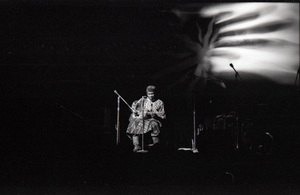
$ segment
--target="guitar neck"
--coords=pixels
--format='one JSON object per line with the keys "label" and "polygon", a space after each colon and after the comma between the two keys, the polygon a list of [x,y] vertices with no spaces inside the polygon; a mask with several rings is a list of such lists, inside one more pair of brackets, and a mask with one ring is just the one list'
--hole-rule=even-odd
{"label": "guitar neck", "polygon": [[148,114],[152,115],[153,114],[164,114],[164,112],[160,112],[146,111],[145,109],[144,113],[141,111],[136,111],[136,115],[137,114],[136,116],[134,112],[133,111],[132,116],[134,118],[142,118],[142,116],[146,116]]}
{"label": "guitar neck", "polygon": [[[159,111],[149,111],[145,110],[143,111],[137,111],[135,112],[140,113],[144,112],[146,115],[147,113],[150,114],[162,113],[164,112]],[[133,112],[134,112],[134,111],[133,110]]]}

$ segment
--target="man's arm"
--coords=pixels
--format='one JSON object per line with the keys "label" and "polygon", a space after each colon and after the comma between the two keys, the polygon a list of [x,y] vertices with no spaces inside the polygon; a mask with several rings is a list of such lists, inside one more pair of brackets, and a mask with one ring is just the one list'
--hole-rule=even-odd
{"label": "man's arm", "polygon": [[158,104],[156,111],[157,110],[156,114],[159,118],[164,119],[166,118],[166,113],[165,112],[164,105],[163,101],[160,100],[159,102],[159,106]]}

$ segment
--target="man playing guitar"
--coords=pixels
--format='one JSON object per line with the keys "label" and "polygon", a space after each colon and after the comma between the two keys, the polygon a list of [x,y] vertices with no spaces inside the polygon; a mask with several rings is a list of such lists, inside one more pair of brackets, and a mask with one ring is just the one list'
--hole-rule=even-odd
{"label": "man playing guitar", "polygon": [[160,132],[160,128],[162,127],[160,120],[166,118],[163,101],[155,98],[155,86],[151,85],[146,88],[147,96],[148,97],[144,96],[138,100],[134,101],[132,105],[132,109],[133,113],[131,115],[129,119],[130,123],[129,124],[126,132],[132,140],[134,147],[133,151],[136,152],[142,148],[139,145],[139,136],[144,133],[145,134],[151,131],[151,135],[153,143],[147,146],[152,146],[160,142],[158,136]]}

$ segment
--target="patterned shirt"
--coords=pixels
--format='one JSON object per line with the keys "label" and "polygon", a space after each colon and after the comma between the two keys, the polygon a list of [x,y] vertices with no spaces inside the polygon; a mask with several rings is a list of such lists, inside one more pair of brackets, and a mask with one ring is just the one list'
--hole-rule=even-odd
{"label": "patterned shirt", "polygon": [[132,113],[129,119],[130,122],[127,129],[126,133],[136,135],[146,133],[150,131],[152,131],[151,136],[158,136],[160,132],[160,127],[162,127],[162,125],[160,121],[155,119],[156,118],[151,117],[144,120],[143,119],[141,112],[141,107],[142,103],[144,103],[142,108],[144,108],[144,115],[145,117],[145,113],[151,113],[153,117],[154,114],[158,116],[159,118],[164,119],[166,118],[163,101],[162,101],[158,99],[152,102],[148,97],[146,98],[142,98],[138,100],[133,102],[132,107],[132,109],[139,112],[139,113],[136,117],[134,113]]}

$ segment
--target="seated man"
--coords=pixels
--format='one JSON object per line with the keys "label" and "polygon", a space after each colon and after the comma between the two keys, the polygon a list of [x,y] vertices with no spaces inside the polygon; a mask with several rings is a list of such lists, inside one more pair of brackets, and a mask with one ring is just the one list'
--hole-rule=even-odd
{"label": "seated man", "polygon": [[153,143],[147,146],[152,146],[155,144],[159,143],[159,138],[158,136],[160,132],[160,128],[162,125],[159,119],[165,119],[166,117],[163,101],[155,98],[155,86],[150,85],[146,89],[147,97],[143,97],[137,101],[133,102],[132,107],[133,112],[129,119],[130,122],[127,129],[126,133],[129,135],[133,142],[134,147],[133,151],[136,152],[142,148],[139,145],[139,135],[144,134],[151,132],[151,135]]}

